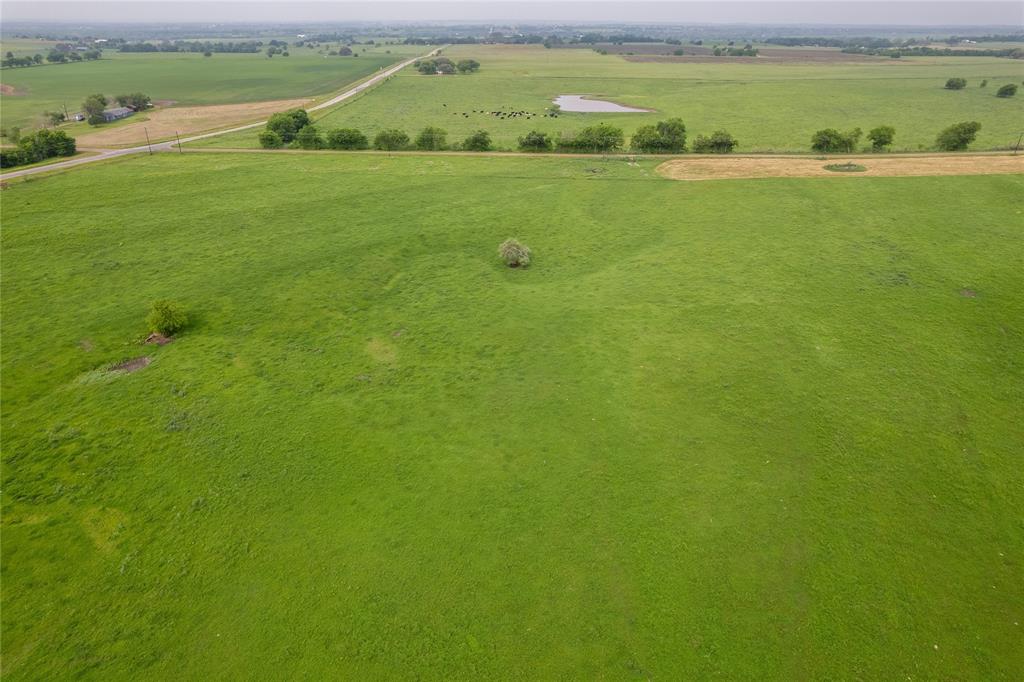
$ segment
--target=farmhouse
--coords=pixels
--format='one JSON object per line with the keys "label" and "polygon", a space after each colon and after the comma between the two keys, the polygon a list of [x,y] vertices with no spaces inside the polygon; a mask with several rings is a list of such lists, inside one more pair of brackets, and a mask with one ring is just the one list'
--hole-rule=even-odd
{"label": "farmhouse", "polygon": [[104,121],[109,122],[125,118],[135,113],[131,108],[125,107],[115,107],[117,108],[108,109],[103,111]]}

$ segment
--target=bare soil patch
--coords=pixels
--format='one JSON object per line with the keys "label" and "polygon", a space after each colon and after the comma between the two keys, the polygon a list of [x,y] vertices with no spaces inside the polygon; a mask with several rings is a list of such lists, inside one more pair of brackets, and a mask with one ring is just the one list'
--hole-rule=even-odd
{"label": "bare soil patch", "polygon": [[935,155],[907,157],[858,157],[843,160],[864,166],[866,171],[854,173],[836,173],[826,170],[821,159],[796,157],[691,157],[670,160],[658,166],[657,171],[665,177],[677,180],[745,179],[780,177],[806,177],[927,176],[950,175],[1005,174],[1024,173],[1024,156],[1000,155]]}
{"label": "bare soil patch", "polygon": [[24,93],[18,92],[13,86],[5,84],[0,84],[0,94],[5,95],[12,96],[16,96]]}
{"label": "bare soil patch", "polygon": [[156,332],[154,332],[145,339],[145,343],[148,344],[162,346],[170,343],[172,339],[161,334]]}
{"label": "bare soil patch", "polygon": [[119,371],[129,373],[139,370],[149,365],[152,361],[151,357],[145,356],[135,358],[115,364],[110,367],[110,371]]}
{"label": "bare soil patch", "polygon": [[155,108],[146,112],[147,120],[89,133],[78,137],[78,144],[82,147],[110,147],[145,144],[147,130],[151,141],[173,138],[176,133],[182,136],[225,127],[267,117],[276,112],[307,105],[311,99],[292,99],[239,104],[204,106]]}

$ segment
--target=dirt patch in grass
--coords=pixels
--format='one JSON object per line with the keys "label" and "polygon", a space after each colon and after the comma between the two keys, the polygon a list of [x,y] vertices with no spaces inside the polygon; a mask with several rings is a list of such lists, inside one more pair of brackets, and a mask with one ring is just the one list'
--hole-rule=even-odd
{"label": "dirt patch in grass", "polygon": [[978,295],[976,291],[968,288],[964,288],[959,291],[961,296],[974,298]]}
{"label": "dirt patch in grass", "polygon": [[128,373],[134,372],[147,366],[153,361],[149,356],[143,356],[141,357],[135,358],[112,365],[109,369],[111,372],[118,371]]}
{"label": "dirt patch in grass", "polygon": [[0,94],[10,96],[16,96],[24,94],[24,93],[17,91],[13,86],[5,84],[0,84]]}
{"label": "dirt patch in grass", "polygon": [[852,158],[847,161],[866,167],[862,173],[836,173],[825,169],[819,159],[794,157],[701,157],[694,156],[667,161],[656,168],[663,177],[678,180],[744,179],[778,177],[821,177],[918,176],[999,174],[1024,173],[1024,156],[1000,155],[957,156],[936,155],[907,157],[868,157]]}
{"label": "dirt patch in grass", "polygon": [[112,147],[145,144],[147,129],[150,140],[154,141],[172,138],[177,134],[183,136],[230,126],[267,117],[276,112],[307,105],[311,99],[291,99],[239,104],[204,106],[156,108],[147,112],[147,120],[82,135],[77,138],[80,147]]}
{"label": "dirt patch in grass", "polygon": [[170,343],[173,339],[156,332],[154,332],[145,339],[145,343],[148,344],[162,346]]}

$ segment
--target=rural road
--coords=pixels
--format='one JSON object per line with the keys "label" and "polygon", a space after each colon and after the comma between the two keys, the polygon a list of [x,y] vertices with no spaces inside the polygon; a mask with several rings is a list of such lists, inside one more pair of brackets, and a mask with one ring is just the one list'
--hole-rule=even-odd
{"label": "rural road", "polygon": [[[122,156],[159,151],[170,151],[179,142],[175,141],[166,141],[160,143],[121,149],[102,150],[92,155],[0,174],[0,181],[55,170],[71,168],[81,165],[103,161]],[[432,56],[443,48],[438,48],[421,57],[417,57],[406,60],[319,104],[308,108],[307,111],[317,111],[333,106],[362,92],[393,75],[417,60]],[[265,120],[232,128],[210,132],[180,139],[181,144],[259,127],[266,124]]]}

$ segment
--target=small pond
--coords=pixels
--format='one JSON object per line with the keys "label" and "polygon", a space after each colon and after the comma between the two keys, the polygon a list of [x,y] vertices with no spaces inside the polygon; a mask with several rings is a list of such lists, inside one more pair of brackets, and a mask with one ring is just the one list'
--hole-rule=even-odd
{"label": "small pond", "polygon": [[590,99],[585,95],[560,95],[552,101],[560,107],[561,111],[568,112],[603,113],[646,113],[651,110],[623,106],[613,102],[596,99]]}

